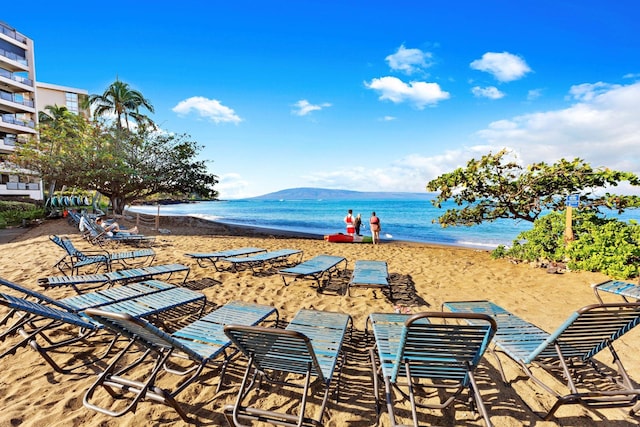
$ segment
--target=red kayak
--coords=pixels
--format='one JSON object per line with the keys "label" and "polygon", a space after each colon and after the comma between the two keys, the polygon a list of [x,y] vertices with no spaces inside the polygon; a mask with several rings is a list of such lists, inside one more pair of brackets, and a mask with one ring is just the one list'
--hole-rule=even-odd
{"label": "red kayak", "polygon": [[371,236],[360,236],[356,235],[354,236],[341,233],[336,233],[338,234],[325,235],[323,239],[329,242],[348,243],[363,243],[361,242],[369,243],[373,242]]}

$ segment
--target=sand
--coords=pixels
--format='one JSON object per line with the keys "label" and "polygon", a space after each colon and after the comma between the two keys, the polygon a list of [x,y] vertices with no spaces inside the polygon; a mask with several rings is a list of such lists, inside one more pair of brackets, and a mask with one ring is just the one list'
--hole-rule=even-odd
{"label": "sand", "polygon": [[[488,251],[400,242],[385,242],[379,245],[329,243],[317,238],[301,237],[204,223],[198,220],[163,218],[160,227],[171,232],[163,235],[141,226],[142,233],[157,234],[156,263],[183,263],[192,267],[186,286],[200,289],[207,297],[211,309],[234,299],[271,305],[278,309],[281,319],[288,320],[301,308],[344,312],[352,316],[355,328],[352,340],[346,343],[347,361],[343,371],[340,402],[330,401],[324,420],[327,426],[375,426],[376,415],[367,349],[370,344],[363,333],[367,316],[373,312],[391,312],[398,305],[411,312],[438,311],[444,301],[488,299],[547,330],[555,330],[575,309],[597,302],[589,285],[609,279],[602,274],[583,272],[554,274],[527,264],[515,264],[507,260],[492,260]],[[101,362],[68,375],[56,374],[31,348],[19,348],[16,353],[1,359],[0,394],[0,426],[99,426],[184,424],[173,410],[163,405],[142,402],[136,412],[113,418],[85,408],[82,402],[84,393],[106,362]],[[321,253],[346,257],[349,270],[357,259],[385,260],[388,264],[395,300],[389,301],[386,294],[360,288],[347,297],[338,292],[348,279],[338,277],[331,281],[325,292],[319,293],[311,281],[299,281],[285,287],[280,276],[272,270],[254,274],[250,271],[231,272],[201,267],[183,254],[189,252],[209,252],[253,245],[267,249],[295,248],[303,250],[305,260]],[[604,409],[594,413],[576,405],[560,408],[554,421],[542,421],[535,413],[549,407],[554,399],[522,375],[513,362],[502,357],[507,376],[513,380],[510,386],[502,384],[495,360],[487,354],[477,370],[477,380],[493,423],[497,426],[618,426],[637,425],[638,421],[618,409]],[[52,267],[63,252],[47,239],[50,234],[69,235],[80,248],[92,249],[64,219],[48,221],[30,230],[12,242],[1,245],[0,277],[38,289],[37,278],[58,274]],[[237,358],[231,363],[222,391],[214,393],[219,378],[217,369],[207,370],[201,379],[179,394],[177,400],[202,425],[226,425],[221,409],[234,401],[245,367],[244,358]],[[461,403],[446,411],[430,410],[421,411],[421,425],[483,426],[483,419]],[[633,379],[640,380],[640,366],[637,356],[640,351],[640,327],[618,340],[617,348]],[[297,394],[273,389],[253,403],[267,409],[297,408]],[[46,290],[49,296],[62,297],[74,294],[70,289]],[[407,405],[399,402],[401,421],[410,423]],[[380,426],[390,426],[386,410],[380,417]],[[65,361],[71,353],[62,350],[55,359]],[[604,352],[598,360],[608,365],[612,359]],[[318,405],[317,396],[310,404]],[[11,339],[1,344],[5,348]]]}

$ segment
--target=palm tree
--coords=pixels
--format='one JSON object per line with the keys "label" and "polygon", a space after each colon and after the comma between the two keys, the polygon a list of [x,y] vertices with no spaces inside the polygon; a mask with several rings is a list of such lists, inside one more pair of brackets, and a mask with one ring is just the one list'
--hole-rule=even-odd
{"label": "palm tree", "polygon": [[107,114],[116,114],[116,126],[122,130],[122,119],[124,118],[126,128],[129,129],[129,119],[133,120],[143,126],[150,126],[155,128],[155,125],[149,117],[139,112],[140,108],[144,108],[153,113],[154,109],[151,103],[143,96],[141,92],[131,89],[128,84],[117,80],[109,86],[102,95],[94,94],[89,96],[88,101],[89,105],[95,105],[94,115],[99,116],[103,116]]}

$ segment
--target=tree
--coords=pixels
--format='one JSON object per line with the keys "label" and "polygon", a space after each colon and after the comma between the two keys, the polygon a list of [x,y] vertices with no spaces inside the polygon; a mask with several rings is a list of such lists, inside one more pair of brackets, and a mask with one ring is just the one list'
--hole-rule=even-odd
{"label": "tree", "polygon": [[449,209],[436,220],[443,226],[475,225],[501,218],[522,220],[533,222],[545,211],[564,209],[566,196],[579,192],[581,209],[597,211],[601,208],[615,209],[620,213],[627,208],[640,206],[640,197],[600,193],[605,188],[618,185],[621,181],[627,181],[634,186],[640,184],[639,178],[633,173],[616,171],[604,168],[594,169],[582,160],[577,158],[571,161],[562,159],[551,165],[542,162],[523,167],[513,160],[506,160],[508,150],[502,150],[496,154],[489,153],[478,160],[473,159],[468,162],[466,168],[459,168],[452,172],[441,175],[427,184],[427,191],[440,191],[432,203],[440,209],[443,203],[451,199],[456,205],[464,207]]}
{"label": "tree", "polygon": [[154,122],[147,116],[139,112],[141,108],[145,108],[153,114],[154,108],[148,99],[145,98],[141,92],[131,89],[127,83],[116,80],[105,91],[102,95],[96,94],[90,95],[87,101],[91,105],[95,107],[94,113],[96,117],[100,117],[110,114],[115,114],[116,118],[116,125],[119,129],[123,129],[122,122],[123,118],[125,122],[125,128],[129,130],[129,120],[136,122],[143,127],[148,127],[155,128]]}
{"label": "tree", "polygon": [[177,196],[187,196],[196,195],[203,198],[215,199],[219,194],[213,188],[218,181],[215,175],[207,172],[206,161],[195,160],[201,148],[187,136],[161,133],[140,128],[135,132],[98,122],[88,122],[76,115],[77,127],[63,131],[50,125],[43,125],[40,131],[41,138],[15,148],[14,158],[16,162],[37,172],[45,179],[63,185],[97,191],[110,198],[114,212],[120,214],[126,205],[135,199],[147,197],[159,193],[166,193]]}
{"label": "tree", "polygon": [[77,154],[83,164],[91,166],[76,176],[74,180],[79,185],[96,190],[110,199],[114,213],[122,213],[125,205],[138,198],[144,198],[161,192],[184,197],[193,195],[213,199],[219,195],[213,188],[218,181],[216,176],[207,172],[206,162],[195,160],[201,147],[189,139],[188,135],[178,135],[155,132],[140,127],[136,132],[111,127],[95,134],[92,143],[83,145],[83,151]]}
{"label": "tree", "polygon": [[49,186],[49,197],[51,197],[57,183],[64,183],[67,179],[68,171],[75,168],[75,162],[74,153],[79,145],[83,144],[84,136],[88,123],[81,117],[72,113],[65,106],[50,105],[45,107],[46,112],[39,112],[39,138],[32,138],[17,146],[15,151],[11,158],[12,162],[29,170],[37,172],[45,184]]}
{"label": "tree", "polygon": [[[214,188],[218,178],[207,171],[206,162],[195,160],[201,147],[186,135],[174,135],[157,131],[152,120],[138,111],[142,106],[153,112],[152,104],[139,92],[130,89],[128,84],[116,80],[102,95],[92,95],[86,100],[96,106],[95,114],[99,116],[112,112],[116,115],[115,123],[97,120],[93,121],[67,111],[65,107],[47,106],[48,113],[41,114],[40,137],[16,148],[13,158],[16,163],[39,173],[43,180],[63,185],[97,191],[110,198],[115,213],[122,213],[125,205],[137,198],[143,198],[160,193],[178,196],[189,196],[196,195],[203,198],[215,199],[219,195]],[[129,127],[129,118],[135,121],[140,125],[133,129]],[[122,126],[122,118],[127,126]]]}

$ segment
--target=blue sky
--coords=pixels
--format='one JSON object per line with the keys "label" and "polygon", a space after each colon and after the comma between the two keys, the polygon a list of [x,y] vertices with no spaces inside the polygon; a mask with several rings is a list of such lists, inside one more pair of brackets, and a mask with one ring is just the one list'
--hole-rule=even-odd
{"label": "blue sky", "polygon": [[509,147],[523,164],[580,157],[593,165],[640,173],[640,32],[637,21],[640,4],[634,0],[516,1],[332,1],[190,1],[160,3],[153,1],[89,3],[72,0],[60,3],[36,1],[27,14],[18,2],[2,7],[1,19],[35,41],[37,80],[101,93],[116,77],[143,93],[156,108],[152,118],[166,131],[187,134],[204,146],[200,156],[220,179],[220,198],[250,197],[292,187],[317,187],[369,191],[425,191],[426,182],[487,153]]}

